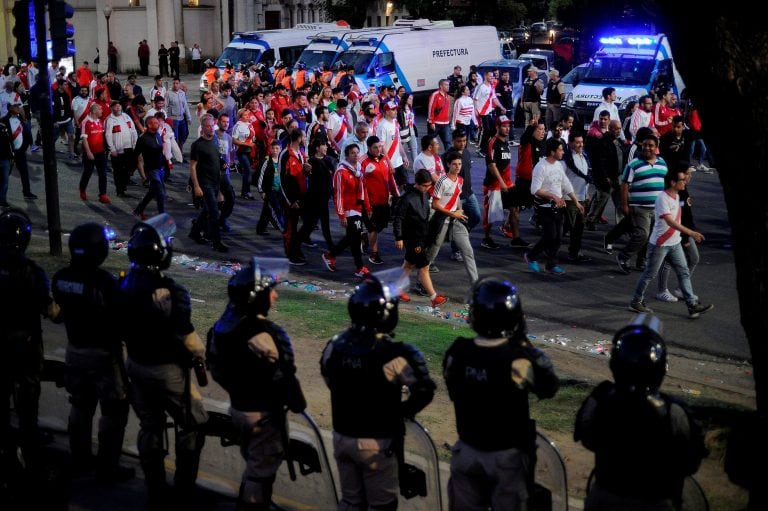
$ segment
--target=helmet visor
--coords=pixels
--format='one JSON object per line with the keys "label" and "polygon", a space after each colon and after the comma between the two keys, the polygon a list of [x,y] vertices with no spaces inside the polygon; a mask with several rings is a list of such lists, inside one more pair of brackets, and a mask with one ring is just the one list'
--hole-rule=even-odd
{"label": "helmet visor", "polygon": [[290,267],[289,262],[287,258],[271,257],[258,257],[254,256],[252,259],[252,267],[254,274],[254,281],[257,287],[262,287],[273,286],[287,277]]}
{"label": "helmet visor", "polygon": [[163,213],[150,218],[142,223],[154,229],[160,237],[161,239],[166,240],[173,237],[176,232],[177,228],[175,221],[168,213]]}
{"label": "helmet visor", "polygon": [[372,277],[376,278],[381,284],[384,293],[387,300],[393,299],[399,297],[401,293],[407,290],[410,285],[410,280],[408,275],[404,272],[402,268],[397,267],[372,273]]}

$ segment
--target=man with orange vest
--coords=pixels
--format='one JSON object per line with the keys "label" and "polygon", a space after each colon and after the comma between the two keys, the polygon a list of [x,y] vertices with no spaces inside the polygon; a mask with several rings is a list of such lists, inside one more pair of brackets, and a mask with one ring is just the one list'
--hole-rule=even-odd
{"label": "man with orange vest", "polygon": [[218,80],[220,73],[214,62],[210,60],[206,60],[208,67],[204,74],[205,82],[209,88],[212,83]]}

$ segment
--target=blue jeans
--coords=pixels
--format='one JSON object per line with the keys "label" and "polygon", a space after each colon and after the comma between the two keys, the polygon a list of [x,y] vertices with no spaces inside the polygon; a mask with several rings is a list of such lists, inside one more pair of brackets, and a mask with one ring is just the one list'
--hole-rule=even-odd
{"label": "blue jeans", "polygon": [[0,206],[6,205],[7,201],[7,195],[9,179],[11,167],[11,159],[0,159]]}
{"label": "blue jeans", "polygon": [[149,183],[149,189],[135,210],[138,213],[143,213],[149,202],[154,198],[156,199],[158,212],[160,214],[165,212],[165,205],[166,193],[164,183],[164,168],[158,169],[147,171],[147,176]]}
{"label": "blue jeans", "polygon": [[451,133],[450,124],[435,124],[434,130],[429,130],[429,134],[433,134],[437,137],[439,137],[443,144],[443,149],[447,151],[451,146],[452,142],[452,138]]}
{"label": "blue jeans", "polygon": [[250,193],[251,179],[251,161],[248,153],[237,153],[237,160],[240,166],[240,170],[242,178],[241,196]]}
{"label": "blue jeans", "polygon": [[173,131],[178,145],[180,150],[183,150],[183,146],[188,137],[188,125],[186,120],[177,120],[173,119]]}
{"label": "blue jeans", "polygon": [[220,190],[220,183],[201,182],[200,184],[203,194],[203,206],[199,215],[193,225],[193,234],[202,234],[204,228],[210,241],[217,242],[221,241],[219,220],[220,216],[217,197]]}
{"label": "blue jeans", "polygon": [[690,274],[681,242],[671,246],[664,246],[648,245],[647,260],[647,265],[636,286],[633,299],[634,302],[642,302],[644,298],[645,292],[651,280],[656,277],[665,261],[670,264],[677,275],[680,288],[683,294],[685,300],[688,305],[695,305],[696,301],[692,287]]}

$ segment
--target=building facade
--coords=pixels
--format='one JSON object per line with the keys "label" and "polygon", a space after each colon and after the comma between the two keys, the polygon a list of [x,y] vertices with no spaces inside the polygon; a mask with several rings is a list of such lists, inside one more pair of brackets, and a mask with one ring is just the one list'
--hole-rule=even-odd
{"label": "building facade", "polygon": [[[178,41],[182,54],[181,65],[183,73],[189,62],[192,47],[196,42],[202,50],[203,58],[216,59],[234,32],[264,29],[288,28],[300,23],[324,22],[323,0],[66,0],[76,9],[72,22],[75,27],[75,45],[78,51],[74,58],[75,67],[85,60],[93,64],[98,56],[99,64],[91,67],[102,71],[106,70],[108,41],[113,41],[118,51],[118,69],[121,74],[139,69],[138,50],[139,42],[146,39],[150,49],[150,75],[159,72],[157,52],[162,43],[168,49],[173,41]],[[5,42],[0,44],[0,62],[6,62],[9,56],[13,56],[15,41],[12,36],[13,19],[12,12],[13,0],[0,0],[3,8],[0,18],[0,33],[6,33]],[[403,11],[394,9],[392,2],[380,1],[370,2],[366,25],[375,26],[388,25],[404,15]]]}

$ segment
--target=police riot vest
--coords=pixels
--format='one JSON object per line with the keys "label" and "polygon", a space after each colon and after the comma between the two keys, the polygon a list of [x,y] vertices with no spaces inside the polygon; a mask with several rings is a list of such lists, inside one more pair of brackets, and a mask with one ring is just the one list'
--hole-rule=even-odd
{"label": "police riot vest", "polygon": [[[281,411],[285,405],[294,411],[302,411],[306,405],[295,375],[294,354],[288,335],[284,330],[269,320],[247,316],[236,311],[230,305],[208,334],[206,358],[213,377],[229,394],[232,407],[240,411]],[[258,355],[250,345],[251,341],[257,342],[260,336],[270,336],[277,351],[277,361],[271,362],[266,357]]]}
{"label": "police riot vest", "polygon": [[403,429],[402,395],[401,386],[386,379],[383,368],[385,364],[400,356],[404,357],[413,365],[412,358],[408,346],[392,341],[390,337],[376,338],[374,332],[360,332],[349,328],[331,340],[332,350],[329,359],[323,364],[323,374],[331,391],[333,427],[336,432],[349,436],[367,438],[389,438],[402,435]]}
{"label": "police riot vest", "polygon": [[537,78],[532,81],[529,77],[524,81],[523,102],[539,102],[541,98],[540,94],[534,85],[540,80]]}
{"label": "police riot vest", "polygon": [[[560,105],[561,101],[561,95],[558,89],[560,81],[550,80],[547,85],[546,96],[547,103],[550,105]],[[547,128],[550,129],[549,125]]]}
{"label": "police riot vest", "polygon": [[44,271],[32,261],[22,256],[0,261],[0,341],[13,340],[25,343],[30,337],[37,342],[42,342],[42,332],[41,315],[45,313],[48,305],[50,303],[48,281]]}
{"label": "police riot vest", "polygon": [[457,428],[460,439],[477,450],[492,451],[512,448],[531,449],[535,440],[535,428],[529,417],[528,392],[517,387],[512,378],[512,362],[523,354],[511,341],[495,347],[481,347],[476,345],[473,339],[459,337],[446,354],[446,359],[451,356],[451,367],[446,372],[446,384],[455,407]]}
{"label": "police riot vest", "polygon": [[[703,450],[698,431],[689,421],[682,406],[667,395],[659,394],[650,396],[643,393],[622,392],[611,382],[603,382],[591,393],[596,403],[592,416],[586,417],[590,430],[583,435],[593,439],[588,447],[595,452],[595,478],[601,488],[618,495],[647,499],[675,498],[679,496],[685,476],[695,472]],[[582,436],[578,427],[574,435]]]}
{"label": "police riot vest", "polygon": [[[184,336],[194,331],[189,318],[191,306],[189,294],[185,289],[160,273],[150,270],[137,268],[130,271],[120,285],[120,311],[122,318],[120,325],[124,332],[126,345],[129,358],[138,363],[148,365],[173,364],[188,364],[192,354],[183,346]],[[167,309],[155,302],[152,295],[159,289],[167,289],[170,293],[170,302]]]}
{"label": "police riot vest", "polygon": [[52,290],[55,302],[61,307],[69,343],[76,348],[96,348],[111,350],[117,346],[115,316],[117,306],[115,302],[118,289],[117,280],[108,272],[99,268],[81,268],[70,266],[55,273],[52,282]]}

